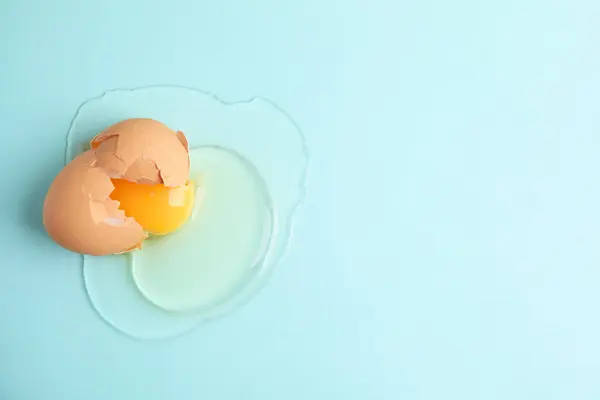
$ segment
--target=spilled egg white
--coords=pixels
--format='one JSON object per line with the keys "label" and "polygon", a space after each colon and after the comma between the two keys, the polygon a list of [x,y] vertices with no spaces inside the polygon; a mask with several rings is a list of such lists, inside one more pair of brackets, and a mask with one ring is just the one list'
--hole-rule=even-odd
{"label": "spilled egg white", "polygon": [[[191,166],[189,179],[195,190],[196,198],[191,215],[182,228],[163,236],[152,236],[144,242],[143,251],[97,257],[83,255],[83,277],[90,304],[108,325],[129,336],[140,339],[155,339],[176,336],[209,319],[222,315],[243,304],[261,288],[285,251],[289,242],[293,215],[303,196],[308,159],[303,136],[293,121],[273,103],[261,99],[231,104],[224,103],[214,96],[188,88],[158,87],[140,89],[111,91],[88,101],[80,107],[67,135],[66,160],[74,160],[91,140],[93,150],[102,147],[100,161],[104,170],[113,178],[124,177],[137,183],[154,182],[160,178],[167,186],[173,174],[160,174],[158,170],[165,171],[163,160],[153,156],[154,163],[147,162],[147,153],[131,155],[130,150],[122,150],[124,143],[121,138],[116,143],[115,136],[123,136],[123,118],[145,115],[160,117],[162,121],[187,133],[187,139],[176,131],[175,136],[185,149],[189,140]],[[117,192],[123,181],[114,180],[115,190],[110,197],[121,200],[121,207],[128,215],[135,216],[144,229],[150,231],[138,211],[154,209],[151,199],[122,196]],[[129,200],[141,206],[135,210],[125,204]],[[89,132],[101,132],[94,139]],[[139,160],[134,167],[132,159]]]}

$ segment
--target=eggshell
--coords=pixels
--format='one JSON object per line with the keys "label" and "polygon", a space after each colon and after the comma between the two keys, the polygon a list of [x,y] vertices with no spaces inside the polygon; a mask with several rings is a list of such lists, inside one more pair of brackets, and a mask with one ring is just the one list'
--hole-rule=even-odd
{"label": "eggshell", "polygon": [[[69,163],[57,176],[49,189],[44,205],[44,225],[49,235],[61,246],[78,253],[94,255],[117,254],[140,247],[146,235],[141,225],[132,218],[128,218],[119,208],[119,202],[109,199],[114,187],[110,178],[119,178],[142,184],[163,184],[170,187],[183,188],[189,178],[190,164],[187,139],[181,131],[175,132],[160,122],[150,119],[129,119],[110,126],[94,138],[91,143],[92,148]],[[173,202],[180,202],[177,188],[173,193]]]}
{"label": "eggshell", "polygon": [[111,177],[122,177],[128,180],[140,183],[161,183],[166,186],[173,187],[184,185],[189,178],[190,165],[187,140],[182,132],[175,132],[162,123],[151,119],[136,118],[122,121],[109,127],[95,137],[91,143],[91,147],[96,149],[97,153],[98,165],[105,170]]}
{"label": "eggshell", "polygon": [[126,217],[123,211],[118,209],[119,203],[108,198],[114,187],[107,172],[99,166],[95,150],[89,150],[73,160],[59,173],[49,188],[44,204],[43,217],[44,226],[52,239],[65,248],[78,253],[94,255],[103,255],[119,253],[140,247],[146,235],[141,226],[134,219]]}

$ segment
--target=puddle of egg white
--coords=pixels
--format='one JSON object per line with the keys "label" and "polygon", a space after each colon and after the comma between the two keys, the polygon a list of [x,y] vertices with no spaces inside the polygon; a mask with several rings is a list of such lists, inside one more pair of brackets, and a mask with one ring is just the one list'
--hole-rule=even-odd
{"label": "puddle of egg white", "polygon": [[85,148],[92,137],[108,126],[126,118],[147,117],[161,121],[170,127],[184,132],[190,145],[191,177],[205,193],[197,196],[199,206],[195,208],[191,219],[178,232],[162,237],[153,237],[145,242],[143,250],[127,254],[101,257],[83,256],[83,271],[84,283],[92,306],[107,323],[128,336],[143,339],[167,338],[183,334],[204,321],[221,315],[244,303],[260,288],[284,253],[290,238],[294,212],[304,197],[308,156],[303,136],[291,119],[271,102],[258,98],[246,102],[224,103],[215,97],[193,89],[167,86],[112,91],[84,103],[78,111],[67,136],[66,161],[70,161]]}

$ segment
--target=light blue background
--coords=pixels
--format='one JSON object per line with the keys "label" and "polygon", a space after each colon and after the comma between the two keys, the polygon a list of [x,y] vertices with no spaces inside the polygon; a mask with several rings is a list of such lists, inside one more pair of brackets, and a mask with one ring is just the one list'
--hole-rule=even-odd
{"label": "light blue background", "polygon": [[[0,0],[0,186],[1,248],[0,279],[0,399],[146,399],[312,399],[443,399],[580,400],[600,398],[600,291],[600,184],[600,52],[599,3],[592,0],[501,0],[193,1],[34,1]],[[300,212],[292,248],[267,287],[246,308],[179,339],[160,342],[134,342],[108,328],[92,311],[83,292],[79,259],[50,242],[40,229],[41,201],[50,182],[62,165],[65,133],[79,103],[108,89],[174,83],[211,91],[230,101],[262,95],[286,109],[304,129],[313,153],[309,197]]]}

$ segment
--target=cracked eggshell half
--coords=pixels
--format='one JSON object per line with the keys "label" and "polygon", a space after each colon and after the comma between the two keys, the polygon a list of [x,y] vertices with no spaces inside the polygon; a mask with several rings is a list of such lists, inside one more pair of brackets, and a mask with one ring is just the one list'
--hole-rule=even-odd
{"label": "cracked eggshell half", "polygon": [[44,201],[43,220],[46,231],[55,242],[67,249],[81,254],[98,255],[115,254],[139,248],[146,236],[141,226],[132,218],[126,217],[123,211],[118,209],[119,203],[108,198],[114,187],[109,177],[104,170],[98,167],[94,150],[89,150],[73,160],[59,173],[51,185]]}
{"label": "cracked eggshell half", "polygon": [[99,166],[106,170],[109,175],[138,183],[155,184],[163,184],[169,187],[176,187],[185,185],[189,178],[190,163],[187,140],[182,132],[176,132],[156,120],[139,118],[123,120],[109,127],[95,137],[91,142],[91,147],[96,150]]}

